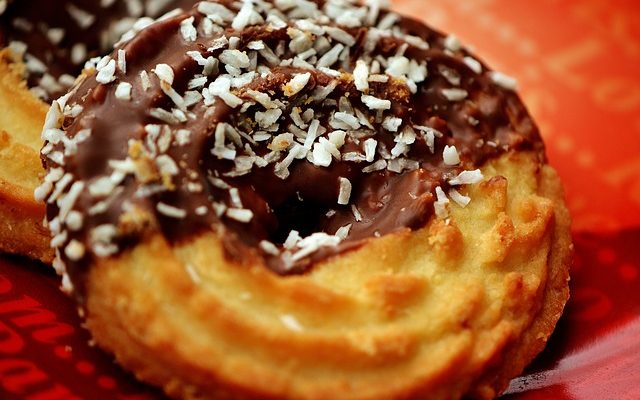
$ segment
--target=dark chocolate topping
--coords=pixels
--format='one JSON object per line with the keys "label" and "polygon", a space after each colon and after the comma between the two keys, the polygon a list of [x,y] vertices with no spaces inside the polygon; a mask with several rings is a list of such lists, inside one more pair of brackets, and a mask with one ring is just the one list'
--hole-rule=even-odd
{"label": "dark chocolate topping", "polygon": [[318,261],[356,247],[372,238],[401,230],[422,228],[433,215],[446,219],[449,199],[457,206],[465,206],[464,185],[481,181],[480,166],[487,160],[510,150],[532,149],[545,156],[537,128],[513,89],[513,79],[490,71],[468,53],[453,36],[446,37],[415,20],[344,1],[245,3],[239,11],[231,1],[203,2],[195,8],[149,26],[96,65],[97,72],[87,77],[53,107],[45,126],[43,160],[50,173],[36,196],[48,199],[48,217],[56,245],[73,279],[93,257],[111,256],[138,242],[149,232],[160,231],[173,243],[188,240],[201,231],[213,230],[220,233],[229,256],[240,263],[262,257],[267,267],[280,274],[303,273]]}
{"label": "dark chocolate topping", "polygon": [[58,97],[66,92],[80,73],[87,59],[111,52],[114,43],[142,17],[157,17],[176,8],[190,9],[196,0],[154,0],[140,1],[114,0],[110,1],[88,0],[66,0],[62,1],[42,0],[21,0],[10,3],[4,13],[0,13],[0,49],[10,44],[24,59],[27,66],[27,82],[29,87],[44,100],[49,101]]}

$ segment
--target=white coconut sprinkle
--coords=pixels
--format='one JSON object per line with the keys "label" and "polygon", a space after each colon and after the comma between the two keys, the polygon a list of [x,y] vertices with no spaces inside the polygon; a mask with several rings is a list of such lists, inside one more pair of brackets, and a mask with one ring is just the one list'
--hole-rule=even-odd
{"label": "white coconut sprinkle", "polygon": [[85,29],[89,28],[95,21],[96,17],[92,14],[78,7],[71,3],[67,2],[65,6],[66,10],[80,28]]}
{"label": "white coconut sprinkle", "polygon": [[307,84],[311,78],[311,74],[307,72],[302,74],[296,74],[285,86],[284,84],[283,90],[286,96],[290,97],[295,95],[299,93]]}
{"label": "white coconut sprinkle", "polygon": [[58,215],[61,220],[65,220],[68,214],[74,206],[76,201],[84,189],[85,185],[83,181],[75,181],[71,186],[69,190],[66,195],[60,197],[57,203],[59,207],[59,213]]}
{"label": "white coconut sprinkle", "polygon": [[53,184],[51,182],[47,182],[45,181],[39,186],[34,190],[34,199],[38,202],[43,202],[51,192],[53,188]]}
{"label": "white coconut sprinkle", "polygon": [[462,45],[460,41],[456,35],[450,34],[445,38],[444,43],[445,48],[453,52],[455,52],[459,51],[462,47]]}
{"label": "white coconut sprinkle", "polygon": [[116,60],[110,60],[107,64],[98,70],[96,77],[96,81],[103,84],[107,84],[114,81],[116,79],[115,75],[116,67]]}
{"label": "white coconut sprinkle", "polygon": [[82,228],[84,218],[82,213],[78,211],[74,210],[71,210],[67,215],[67,217],[65,221],[66,224],[68,229],[72,231],[77,231]]}
{"label": "white coconut sprinkle", "polygon": [[249,67],[250,63],[249,57],[245,51],[235,50],[224,50],[219,57],[220,61],[228,65],[238,68],[245,68]]}
{"label": "white coconut sprinkle", "polygon": [[443,157],[445,165],[452,166],[458,165],[460,162],[460,160],[458,152],[455,146],[453,146],[445,145],[443,152]]}
{"label": "white coconut sprinkle", "polygon": [[330,67],[337,61],[340,54],[344,49],[344,45],[340,44],[336,44],[331,50],[326,53],[320,58],[316,64],[316,68]]}
{"label": "white coconut sprinkle", "polygon": [[50,42],[55,45],[59,45],[65,35],[65,30],[61,28],[49,28],[46,33],[46,35]]}
{"label": "white coconut sprinkle", "polygon": [[85,246],[80,242],[74,239],[72,239],[65,248],[64,252],[67,257],[72,261],[77,261],[83,258],[85,254]]}
{"label": "white coconut sprinkle", "polygon": [[[345,124],[347,129],[351,128],[352,129],[358,129],[361,125],[357,117],[353,115],[346,112],[336,112],[333,117],[335,121],[342,122],[340,123]],[[331,125],[337,128],[341,128],[341,125]]]}
{"label": "white coconut sprinkle", "polygon": [[255,115],[255,120],[259,125],[259,126],[263,128],[267,128],[274,124],[279,119],[282,114],[282,110],[278,109],[270,109],[264,112],[257,111]]}
{"label": "white coconut sprinkle", "polygon": [[449,184],[455,186],[460,185],[475,184],[481,182],[484,178],[482,172],[478,169],[474,170],[468,171],[463,171],[457,176],[449,180]]}
{"label": "white coconut sprinkle", "polygon": [[278,256],[280,253],[278,247],[271,242],[266,240],[263,240],[259,242],[259,247],[266,253],[273,256]]}
{"label": "white coconut sprinkle", "polygon": [[162,63],[156,65],[156,67],[152,70],[158,77],[161,81],[167,82],[170,85],[172,85],[174,80],[175,75],[173,69],[167,64]]}
{"label": "white coconut sprinkle", "polygon": [[236,14],[221,4],[209,1],[203,1],[198,3],[197,7],[197,11],[207,16],[211,16],[212,17],[217,16],[223,21],[229,22],[233,20]]}
{"label": "white coconut sprinkle", "polygon": [[144,70],[142,70],[139,74],[141,82],[141,85],[144,91],[147,91],[151,86],[151,82],[147,72]]}
{"label": "white coconut sprinkle", "polygon": [[346,225],[341,227],[336,231],[335,236],[341,239],[342,240],[346,239],[349,234],[352,227],[352,224],[348,224]]}
{"label": "white coconut sprinkle", "polygon": [[441,91],[442,95],[448,100],[451,101],[458,101],[463,100],[468,96],[468,92],[466,90],[457,88],[449,88],[445,89],[442,89]]}
{"label": "white coconut sprinkle", "polygon": [[470,197],[463,195],[460,193],[454,188],[453,188],[449,190],[449,197],[456,203],[460,206],[464,208],[465,207],[470,203],[471,199]]}
{"label": "white coconut sprinkle", "polygon": [[352,189],[352,185],[349,179],[343,177],[339,177],[339,187],[338,204],[345,205],[349,204]]}
{"label": "white coconut sprinkle", "polygon": [[289,233],[283,244],[283,247],[290,250],[294,248],[301,239],[302,239],[298,231],[294,230],[293,230],[289,232]]}
{"label": "white coconut sprinkle", "polygon": [[258,14],[254,8],[253,0],[243,0],[243,4],[240,10],[233,20],[231,27],[236,30],[241,30],[250,25],[255,25],[264,23],[264,19]]}
{"label": "white coconut sprinkle", "polygon": [[197,38],[197,31],[194,25],[193,25],[195,18],[192,16],[183,20],[180,24],[180,31],[182,36],[185,41],[190,42],[194,42]]}
{"label": "white coconut sprinkle", "polygon": [[323,232],[316,232],[298,241],[296,245],[300,250],[292,255],[292,261],[298,261],[310,255],[322,247],[330,247],[337,246],[341,240],[338,236],[329,235]]}
{"label": "white coconut sprinkle", "polygon": [[490,71],[489,75],[492,82],[501,87],[505,89],[514,91],[518,89],[518,84],[516,79],[505,74],[501,72],[495,71]]}
{"label": "white coconut sprinkle", "polygon": [[392,132],[397,132],[399,127],[402,123],[402,119],[397,117],[389,116],[384,119],[382,126],[385,130]]}
{"label": "white coconut sprinkle", "polygon": [[357,90],[364,92],[368,90],[369,88],[368,80],[369,76],[369,70],[367,65],[365,61],[361,60],[357,60],[353,73],[354,80]]}
{"label": "white coconut sprinkle", "polygon": [[434,210],[437,217],[443,219],[448,217],[448,213],[447,206],[449,204],[449,200],[446,195],[442,188],[439,185],[435,190],[437,199],[434,203]]}
{"label": "white coconut sprinkle", "polygon": [[228,208],[225,213],[228,218],[244,223],[247,223],[251,221],[253,217],[253,212],[248,209]]}
{"label": "white coconut sprinkle", "polygon": [[388,161],[380,159],[382,160],[378,160],[372,164],[362,169],[363,174],[364,173],[369,173],[377,171],[384,170],[387,166],[387,162]]}
{"label": "white coconut sprinkle", "polygon": [[126,58],[126,51],[123,49],[118,49],[117,52],[117,65],[118,69],[121,73],[126,74],[127,67]]}
{"label": "white coconut sprinkle", "polygon": [[360,211],[355,204],[352,204],[351,206],[351,210],[353,215],[356,222],[361,222],[362,220],[362,216]]}
{"label": "white coconut sprinkle", "polygon": [[126,101],[131,100],[132,85],[130,83],[126,82],[120,82],[116,88],[115,95],[116,98],[121,100],[125,100]]}
{"label": "white coconut sprinkle", "polygon": [[368,138],[370,139],[365,140],[364,144],[365,156],[365,160],[368,162],[372,162],[374,161],[376,149],[378,144],[377,140],[376,140],[372,138]]}
{"label": "white coconut sprinkle", "polygon": [[464,56],[463,61],[471,70],[477,74],[481,74],[483,70],[482,65],[479,61],[469,56]]}
{"label": "white coconut sprinkle", "polygon": [[183,209],[172,206],[162,202],[158,202],[156,205],[156,210],[161,214],[168,217],[178,219],[183,219],[187,216],[187,212]]}
{"label": "white coconut sprinkle", "polygon": [[[231,81],[229,77],[224,75],[220,75],[215,81],[211,83],[208,89],[208,92],[215,96],[217,96],[225,102],[229,107],[235,108],[239,106],[243,103],[242,99],[241,99],[230,91],[231,85]],[[205,100],[207,96],[203,93]]]}
{"label": "white coconut sprinkle", "polygon": [[337,27],[325,26],[324,31],[333,39],[349,47],[355,45],[356,41],[352,35],[345,31]]}

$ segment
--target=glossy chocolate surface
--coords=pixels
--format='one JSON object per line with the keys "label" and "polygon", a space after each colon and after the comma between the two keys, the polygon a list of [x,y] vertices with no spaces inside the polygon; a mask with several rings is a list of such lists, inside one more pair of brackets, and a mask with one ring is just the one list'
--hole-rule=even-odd
{"label": "glossy chocolate surface", "polygon": [[[368,239],[405,229],[419,229],[434,216],[434,207],[443,202],[436,190],[453,197],[452,189],[461,190],[451,202],[464,203],[464,183],[455,182],[463,171],[477,171],[486,160],[512,150],[535,149],[544,160],[544,149],[537,128],[506,77],[490,71],[460,46],[454,37],[446,37],[419,22],[381,10],[373,24],[347,27],[331,15],[328,3],[318,2],[316,24],[344,41],[354,40],[328,68],[317,68],[326,54],[341,43],[333,39],[325,50],[300,61],[302,49],[293,44],[301,26],[297,20],[250,24],[237,30],[231,20],[207,34],[210,23],[198,7],[149,26],[99,64],[98,71],[75,87],[64,105],[67,110],[62,128],[68,141],[83,135],[70,153],[64,140],[46,145],[42,157],[49,170],[61,169],[73,179],[61,192],[67,195],[72,182],[85,188],[75,195],[73,209],[83,215],[82,226],[66,230],[60,199],[49,199],[48,216],[54,223],[54,235],[63,235],[59,249],[73,278],[93,256],[111,256],[138,242],[150,231],[160,231],[175,244],[209,229],[220,233],[229,256],[240,263],[260,257],[270,269],[279,274],[302,273],[321,260],[359,246]],[[366,60],[368,88],[357,87],[354,69],[358,60]],[[98,196],[86,189],[107,178],[118,184]],[[101,69],[126,54],[126,69],[104,74]],[[238,86],[216,95],[223,74]],[[346,204],[337,204],[345,181],[352,187]],[[445,146],[452,146],[461,162],[446,160]],[[260,126],[267,111],[278,110],[270,126]],[[122,83],[131,85],[130,96],[115,95]],[[319,161],[324,146],[331,152],[329,166]],[[231,2],[221,2],[235,19],[238,11]],[[310,74],[296,93],[291,82]],[[376,143],[374,154],[365,148],[368,139]],[[300,30],[317,44],[321,36]],[[67,250],[71,240],[83,254]],[[197,36],[188,40],[193,31],[184,25],[197,27]],[[390,29],[380,27],[395,17]],[[315,120],[316,135],[308,141]],[[264,55],[267,48],[278,59]],[[223,100],[230,92],[236,100]]]}
{"label": "glossy chocolate surface", "polygon": [[42,0],[21,0],[8,3],[6,11],[0,15],[0,47],[4,47],[13,42],[19,43],[17,49],[24,50],[28,87],[35,88],[35,93],[48,102],[65,93],[82,70],[85,62],[90,58],[109,53],[122,34],[131,28],[140,17],[157,17],[176,8],[189,9],[196,0],[174,0],[130,1],[66,0],[62,1]]}

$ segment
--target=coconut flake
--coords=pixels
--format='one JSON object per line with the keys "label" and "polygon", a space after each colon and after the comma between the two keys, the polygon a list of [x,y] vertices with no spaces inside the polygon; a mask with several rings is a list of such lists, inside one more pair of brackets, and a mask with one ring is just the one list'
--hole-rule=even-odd
{"label": "coconut flake", "polygon": [[467,67],[469,67],[474,73],[478,74],[482,73],[483,67],[482,69],[482,64],[477,60],[469,56],[464,56],[463,61]]}
{"label": "coconut flake", "polygon": [[367,64],[362,60],[357,60],[353,73],[354,80],[357,90],[364,92],[369,89],[368,79],[369,75],[369,70]]}
{"label": "coconut flake", "polygon": [[373,139],[374,138],[370,138],[366,140],[365,140],[364,144],[365,154],[365,159],[367,162],[371,162],[374,160],[375,156],[375,152],[378,144],[377,140]]}
{"label": "coconut flake", "polygon": [[389,116],[384,119],[382,126],[385,130],[392,132],[397,132],[399,127],[402,123],[402,119],[397,117]]}
{"label": "coconut flake", "polygon": [[114,81],[116,79],[115,75],[116,67],[116,61],[111,59],[107,64],[98,70],[96,77],[96,81],[103,84],[107,84]]}
{"label": "coconut flake", "polygon": [[363,94],[360,98],[365,105],[371,110],[389,110],[391,107],[391,100],[386,100],[380,99],[376,97],[367,95],[368,94]]}
{"label": "coconut flake", "polygon": [[445,145],[443,152],[443,157],[445,165],[452,166],[460,164],[460,160],[458,152],[455,146],[451,146]]}
{"label": "coconut flake", "polygon": [[250,25],[256,25],[264,23],[264,19],[254,10],[253,0],[244,0],[242,6],[240,10],[233,20],[232,24],[232,28],[236,30],[241,30]]}
{"label": "coconut flake", "polygon": [[180,32],[184,40],[188,42],[194,42],[197,38],[197,30],[193,24],[195,19],[192,15],[191,17],[184,19],[180,24]]}
{"label": "coconut flake", "polygon": [[297,74],[286,84],[283,87],[284,94],[289,97],[296,95],[298,93],[306,86],[310,79],[311,73],[307,72],[302,74]]}
{"label": "coconut flake", "polygon": [[339,182],[340,186],[339,187],[338,204],[344,205],[348,204],[351,194],[352,189],[352,185],[349,179],[343,177],[339,177]]}
{"label": "coconut flake", "polygon": [[386,168],[387,166],[387,161],[382,159],[381,159],[379,160],[378,160],[372,164],[362,169],[363,174],[364,173],[368,173],[382,170]]}
{"label": "coconut flake", "polygon": [[447,205],[449,204],[449,200],[444,192],[439,185],[435,190],[437,199],[434,203],[434,210],[437,217],[443,219],[447,217],[448,215]]}
{"label": "coconut flake", "polygon": [[158,77],[161,81],[167,82],[170,85],[172,85],[174,80],[174,72],[172,68],[167,64],[162,63],[156,65],[156,67],[152,70]]}
{"label": "coconut flake", "polygon": [[468,92],[466,90],[457,88],[449,88],[445,89],[442,89],[441,91],[442,95],[448,100],[451,101],[459,101],[464,99],[468,96]]}
{"label": "coconut flake", "polygon": [[445,48],[453,52],[455,52],[459,51],[462,47],[462,45],[460,41],[457,36],[456,36],[452,34],[450,35],[449,35],[445,38],[444,43]]}
{"label": "coconut flake", "polygon": [[80,242],[74,239],[72,239],[66,246],[64,251],[66,256],[72,261],[77,261],[83,258],[85,254],[85,246]]}
{"label": "coconut flake", "polygon": [[263,240],[259,242],[259,247],[266,253],[273,256],[277,256],[281,254],[277,246],[273,244],[273,243],[266,240]]}
{"label": "coconut flake", "polygon": [[156,210],[161,214],[168,217],[178,219],[183,219],[187,216],[187,212],[183,209],[178,208],[159,201],[156,205]]}
{"label": "coconut flake", "polygon": [[489,75],[492,82],[501,87],[505,89],[514,91],[518,89],[518,84],[516,79],[505,74],[501,72],[495,71],[490,71]]}
{"label": "coconut flake", "polygon": [[117,66],[121,73],[126,74],[127,67],[126,58],[126,51],[123,49],[118,49],[117,54]]}
{"label": "coconut flake", "polygon": [[479,169],[473,170],[463,171],[457,176],[449,180],[449,184],[454,186],[458,185],[475,184],[481,182],[484,178],[482,173]]}
{"label": "coconut flake", "polygon": [[338,59],[339,55],[345,49],[344,45],[337,43],[332,49],[327,52],[320,58],[316,64],[316,68],[328,67],[332,66]]}
{"label": "coconut flake", "polygon": [[131,100],[132,85],[130,83],[126,82],[120,82],[116,88],[115,95],[116,99],[123,100],[127,101]]}
{"label": "coconut flake", "polygon": [[248,68],[250,65],[250,60],[246,52],[233,49],[235,50],[225,50],[220,54],[219,59],[222,63],[238,68]]}
{"label": "coconut flake", "polygon": [[271,126],[276,123],[282,114],[282,110],[275,108],[277,109],[270,109],[264,112],[259,111],[255,113],[255,120],[261,128],[267,128]]}
{"label": "coconut flake", "polygon": [[455,188],[451,188],[449,191],[449,197],[455,202],[463,208],[467,206],[471,200],[470,197],[463,195],[456,190]]}
{"label": "coconut flake", "polygon": [[251,221],[253,217],[253,213],[251,210],[247,209],[232,208],[228,208],[225,213],[227,217],[243,223],[247,223]]}

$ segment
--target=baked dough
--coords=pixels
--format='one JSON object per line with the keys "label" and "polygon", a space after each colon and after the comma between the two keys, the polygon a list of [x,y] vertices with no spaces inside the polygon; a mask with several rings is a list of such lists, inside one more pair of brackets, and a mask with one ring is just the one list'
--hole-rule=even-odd
{"label": "baked dough", "polygon": [[487,399],[495,398],[544,346],[568,299],[568,268],[571,257],[570,223],[558,177],[551,167],[539,164],[533,154],[508,154],[482,168],[487,180],[470,190],[473,200],[466,208],[452,207],[450,224],[435,220],[422,230],[401,232],[371,241],[361,248],[314,267],[308,275],[281,278],[267,270],[259,262],[247,269],[226,261],[220,240],[213,234],[203,235],[191,243],[174,247],[158,234],[121,256],[95,263],[87,279],[87,324],[98,344],[116,355],[118,361],[144,381],[163,387],[168,394],[176,398],[201,399],[287,398],[296,399],[455,399],[467,394],[470,398]]}
{"label": "baked dough", "polygon": [[44,206],[34,200],[33,194],[43,174],[42,164],[39,158],[39,151],[42,145],[40,135],[47,106],[30,93],[21,77],[22,65],[12,63],[9,49],[0,51],[0,110],[0,154],[0,252],[18,253],[45,262],[51,262],[54,254],[49,244],[50,236],[48,231],[42,224],[44,217]]}
{"label": "baked dough", "polygon": [[41,155],[48,173],[35,195],[47,202],[47,218],[64,286],[79,300],[96,343],[116,355],[119,362],[143,380],[161,387],[172,397],[188,399],[427,399],[495,398],[544,346],[568,299],[568,268],[571,257],[570,221],[557,175],[546,162],[540,134],[514,91],[513,79],[488,69],[455,39],[374,5],[365,7],[352,2],[220,2],[205,2],[146,27],[108,56],[95,61],[68,95],[55,102],[46,117]]}
{"label": "baked dough", "polygon": [[[72,1],[29,0],[18,4],[7,4],[0,11],[0,108],[0,192],[0,252],[19,254],[51,264],[54,253],[49,243],[51,238],[48,230],[43,226],[44,206],[34,200],[33,195],[44,173],[38,152],[42,146],[41,130],[48,107],[40,98],[48,102],[65,92],[80,71],[85,60],[70,62],[73,45],[82,43],[86,57],[94,56],[109,48],[123,31],[123,26],[131,26],[138,17],[151,14],[155,16],[177,7],[190,7],[195,0],[173,0],[160,6],[148,4],[138,12],[127,9],[124,1],[118,0],[102,11],[97,25],[93,25],[88,35],[75,25],[75,21],[65,9],[70,4],[84,10],[97,11],[102,8],[94,0]],[[44,73],[48,79],[42,79],[43,74],[37,66],[31,71],[21,62],[22,54],[15,54],[17,49],[36,59],[35,64],[45,63],[49,70]],[[48,42],[47,37],[55,37],[40,30],[40,25],[64,32],[63,40],[57,45]],[[31,29],[25,31],[24,20]],[[21,25],[13,22],[21,17]],[[101,41],[104,48],[98,47]]]}

